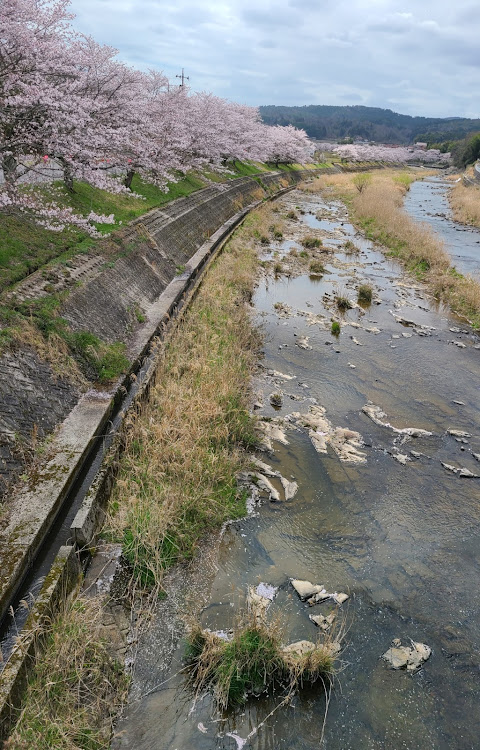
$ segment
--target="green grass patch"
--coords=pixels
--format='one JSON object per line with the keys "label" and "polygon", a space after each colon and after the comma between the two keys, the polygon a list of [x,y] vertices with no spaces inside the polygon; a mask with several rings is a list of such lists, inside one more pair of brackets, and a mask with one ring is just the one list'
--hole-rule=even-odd
{"label": "green grass patch", "polygon": [[66,293],[49,295],[32,301],[0,306],[0,325],[4,326],[0,332],[0,352],[18,339],[23,340],[24,330],[28,328],[31,338],[26,342],[36,346],[41,351],[51,342],[54,350],[56,343],[64,344],[64,354],[68,352],[73,357],[84,376],[91,380],[103,383],[116,379],[128,369],[130,363],[126,355],[126,345],[121,342],[106,343],[93,333],[86,331],[72,331],[67,321],[58,314],[65,294]]}

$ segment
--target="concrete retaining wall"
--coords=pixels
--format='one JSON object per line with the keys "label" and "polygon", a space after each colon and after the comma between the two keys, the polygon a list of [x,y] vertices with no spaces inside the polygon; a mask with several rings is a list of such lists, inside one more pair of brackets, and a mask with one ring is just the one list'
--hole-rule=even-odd
{"label": "concrete retaining wall", "polygon": [[[269,173],[254,178],[246,177],[216,184],[154,210],[137,219],[118,233],[121,248],[120,257],[112,264],[107,257],[80,256],[75,261],[78,266],[71,275],[68,296],[61,311],[73,330],[89,331],[107,342],[125,342],[131,363],[138,356],[145,338],[144,331],[150,329],[156,318],[156,302],[171,280],[182,273],[187,262],[204,242],[223,224],[246,206],[298,181],[306,175],[301,172]],[[43,438],[65,419],[81,396],[79,387],[57,372],[30,347],[19,347],[16,351],[4,353],[0,358],[0,498],[8,491],[8,487],[22,471],[33,438]],[[48,292],[43,288],[41,271],[21,283],[16,292],[20,299],[45,296]]]}

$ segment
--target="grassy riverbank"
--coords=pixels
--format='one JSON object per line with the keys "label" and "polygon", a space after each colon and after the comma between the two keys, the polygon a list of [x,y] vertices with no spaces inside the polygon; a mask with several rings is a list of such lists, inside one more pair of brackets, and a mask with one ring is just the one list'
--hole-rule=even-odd
{"label": "grassy riverbank", "polygon": [[452,186],[449,192],[449,201],[455,221],[480,228],[480,188],[473,185],[469,186],[464,185],[463,182],[458,182]]}
{"label": "grassy riverbank", "polygon": [[430,228],[411,219],[403,209],[403,199],[412,181],[419,177],[416,172],[386,170],[372,173],[366,181],[356,184],[355,175],[337,175],[321,177],[305,187],[306,191],[322,191],[328,196],[343,200],[347,206],[353,223],[361,229],[368,238],[380,244],[387,249],[387,254],[400,260],[411,273],[427,283],[436,298],[450,305],[453,310],[466,318],[476,327],[480,327],[480,283],[457,272],[440,238],[433,233]]}
{"label": "grassy riverbank", "polygon": [[110,504],[110,534],[122,543],[125,556],[131,565],[135,582],[141,586],[160,587],[164,570],[176,562],[191,556],[199,539],[210,529],[219,527],[225,520],[245,515],[245,496],[237,489],[236,476],[249,459],[246,449],[254,448],[257,440],[253,421],[248,411],[251,372],[259,342],[259,333],[252,329],[248,303],[252,293],[257,262],[255,243],[275,231],[273,225],[277,217],[269,204],[249,216],[211,268],[197,296],[167,347],[147,403],[127,428],[126,447]]}
{"label": "grassy riverbank", "polygon": [[45,635],[45,649],[39,652],[36,666],[29,679],[24,708],[15,729],[5,745],[5,750],[105,750],[109,748],[113,720],[126,694],[128,682],[122,668],[109,651],[109,644],[102,635],[101,628],[102,610],[99,600],[75,596],[64,604],[62,611],[47,625],[48,631]]}

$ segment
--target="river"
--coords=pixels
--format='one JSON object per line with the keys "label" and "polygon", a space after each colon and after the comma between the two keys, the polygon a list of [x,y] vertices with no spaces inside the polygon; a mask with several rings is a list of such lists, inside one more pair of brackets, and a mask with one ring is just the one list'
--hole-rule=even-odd
{"label": "river", "polygon": [[[334,451],[318,454],[307,432],[286,421],[287,446],[274,442],[274,455],[262,454],[262,459],[300,486],[295,499],[279,502],[263,501],[248,518],[227,526],[216,550],[205,548],[193,568],[172,572],[167,583],[170,596],[162,603],[140,645],[129,707],[118,727],[113,747],[140,750],[235,750],[253,732],[245,747],[254,750],[319,750],[326,699],[322,687],[302,690],[289,705],[275,712],[260,726],[279,702],[279,695],[250,700],[244,709],[217,716],[208,695],[195,700],[181,672],[184,646],[178,612],[195,602],[205,627],[228,630],[245,601],[248,586],[264,582],[279,588],[268,614],[282,617],[288,640],[315,639],[318,633],[308,614],[329,611],[324,604],[311,609],[296,596],[289,579],[303,578],[350,595],[336,617],[346,628],[339,668],[330,702],[322,747],[331,750],[472,750],[480,745],[480,478],[462,477],[441,464],[480,474],[480,437],[478,387],[480,372],[480,341],[471,329],[432,301],[420,284],[416,284],[350,226],[344,207],[296,190],[279,200],[281,212],[304,210],[298,221],[290,221],[284,238],[263,256],[283,258],[309,226],[322,234],[324,245],[336,249],[324,259],[327,272],[322,278],[293,273],[291,277],[263,275],[253,299],[255,319],[265,332],[263,359],[255,383],[262,416],[284,418],[294,412],[307,413],[314,403],[324,407],[331,424],[361,433],[366,462],[354,465],[340,460]],[[433,649],[430,659],[414,674],[393,670],[380,658],[395,638],[425,642]],[[332,300],[336,290],[354,300],[360,282],[373,285],[374,303],[363,308],[357,305],[339,317]],[[375,423],[361,410],[368,401],[382,408],[394,428],[417,427],[433,434],[414,438]],[[411,213],[415,201],[425,203],[425,192],[439,198],[437,181],[413,185],[408,201]],[[268,394],[282,389],[285,398],[280,409],[269,405]],[[342,323],[338,339],[330,334],[330,319],[334,316]],[[348,238],[359,248],[359,255],[346,254],[343,245]],[[307,349],[299,348],[300,337],[308,337]],[[451,436],[450,429],[467,433],[468,437]]]}
{"label": "river", "polygon": [[[424,180],[418,180],[412,184],[405,201],[405,208],[412,218],[428,223],[437,234],[442,238],[455,266],[459,272],[480,278],[480,230],[458,223],[453,220],[448,198],[448,191],[453,184],[442,177],[431,177]],[[473,186],[471,190],[477,190]]]}

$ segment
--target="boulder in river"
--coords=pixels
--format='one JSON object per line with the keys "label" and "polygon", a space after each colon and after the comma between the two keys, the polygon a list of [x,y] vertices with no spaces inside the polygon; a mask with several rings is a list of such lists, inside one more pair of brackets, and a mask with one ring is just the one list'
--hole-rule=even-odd
{"label": "boulder in river", "polygon": [[295,579],[291,580],[292,585],[296,591],[302,601],[304,601],[308,599],[314,595],[320,592],[325,591],[323,585],[312,584],[310,581]]}
{"label": "boulder in river", "polygon": [[411,640],[411,646],[402,646],[400,639],[394,639],[390,648],[381,657],[390,664],[393,669],[405,669],[411,672],[418,670],[423,663],[431,656],[431,648],[425,644]]}

